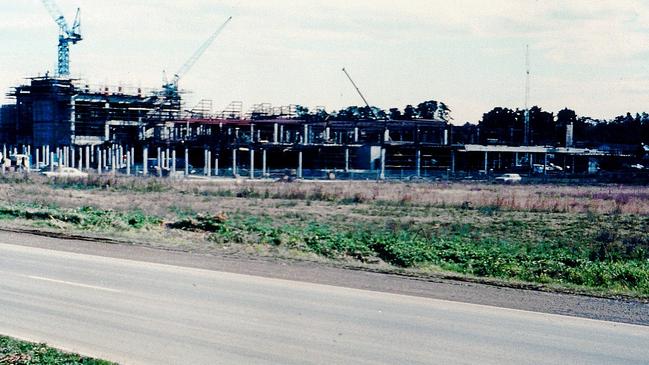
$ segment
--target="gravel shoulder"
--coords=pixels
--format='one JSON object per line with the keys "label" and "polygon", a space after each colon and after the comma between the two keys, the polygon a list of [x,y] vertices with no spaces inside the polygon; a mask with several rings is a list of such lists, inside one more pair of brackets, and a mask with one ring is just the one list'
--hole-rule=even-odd
{"label": "gravel shoulder", "polygon": [[93,238],[60,238],[48,235],[0,230],[0,242],[18,245],[85,254],[235,273],[384,292],[476,304],[522,310],[649,326],[649,302],[630,299],[611,299],[580,295],[485,284],[468,280],[457,280],[434,275],[416,277],[387,273],[361,267],[349,267],[343,264],[260,256],[243,253],[205,254],[163,249]]}

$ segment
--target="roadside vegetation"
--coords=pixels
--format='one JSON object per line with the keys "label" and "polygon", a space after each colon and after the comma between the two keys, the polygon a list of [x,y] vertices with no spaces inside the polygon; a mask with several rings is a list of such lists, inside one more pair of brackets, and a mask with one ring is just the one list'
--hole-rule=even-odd
{"label": "roadside vegetation", "polygon": [[85,181],[54,181],[37,178],[27,184],[12,180],[0,185],[0,225],[22,226],[153,242],[158,246],[201,252],[213,252],[226,249],[264,255],[332,260],[348,264],[402,270],[423,275],[438,272],[497,279],[506,282],[526,282],[606,294],[620,294],[649,298],[649,188],[616,186],[503,186],[479,184],[340,182],[312,182],[288,183],[228,181],[213,183],[147,179],[122,179],[95,177]]}
{"label": "roadside vegetation", "polygon": [[39,344],[17,340],[9,337],[0,336],[0,364],[5,365],[113,365],[115,364],[107,361],[94,359],[75,354],[66,353],[56,349],[49,347],[45,344]]}

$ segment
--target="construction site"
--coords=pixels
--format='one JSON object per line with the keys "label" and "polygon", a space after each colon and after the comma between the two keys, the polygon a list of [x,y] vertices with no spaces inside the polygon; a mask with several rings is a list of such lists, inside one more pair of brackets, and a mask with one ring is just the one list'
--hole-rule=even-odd
{"label": "construction site", "polygon": [[59,27],[58,68],[55,74],[27,78],[28,82],[14,87],[7,93],[12,103],[2,106],[0,117],[0,144],[2,144],[3,171],[10,169],[53,170],[64,165],[91,172],[167,176],[241,176],[253,178],[271,177],[377,179],[406,178],[483,178],[508,171],[532,175],[595,175],[603,164],[623,165],[635,157],[625,151],[578,148],[573,139],[572,125],[566,127],[562,139],[551,145],[532,145],[527,108],[524,127],[511,133],[516,139],[479,144],[479,138],[456,138],[458,128],[442,118],[393,119],[376,114],[348,72],[342,69],[370,113],[365,117],[333,118],[319,108],[313,113],[304,113],[298,105],[278,106],[262,103],[244,109],[243,102],[237,100],[218,112],[209,99],[192,106],[186,105],[178,85],[233,18],[228,18],[166,83],[159,88],[95,87],[70,76],[70,46],[82,41],[79,11],[71,27],[53,1],[42,0]]}

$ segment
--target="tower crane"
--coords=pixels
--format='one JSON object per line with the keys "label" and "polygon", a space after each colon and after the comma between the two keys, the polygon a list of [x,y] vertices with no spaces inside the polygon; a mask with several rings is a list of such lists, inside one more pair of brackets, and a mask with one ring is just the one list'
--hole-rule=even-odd
{"label": "tower crane", "polygon": [[72,27],[69,26],[60,9],[53,0],[42,0],[42,2],[56,23],[59,27],[58,60],[58,64],[57,75],[61,77],[66,77],[70,75],[70,60],[69,49],[70,43],[75,44],[82,40],[80,20],[80,10],[78,7]]}
{"label": "tower crane", "polygon": [[195,64],[205,52],[223,30],[232,19],[231,15],[197,50],[194,53],[180,68],[174,75],[170,82],[165,81],[163,88],[165,97],[173,99],[178,99],[178,82]]}

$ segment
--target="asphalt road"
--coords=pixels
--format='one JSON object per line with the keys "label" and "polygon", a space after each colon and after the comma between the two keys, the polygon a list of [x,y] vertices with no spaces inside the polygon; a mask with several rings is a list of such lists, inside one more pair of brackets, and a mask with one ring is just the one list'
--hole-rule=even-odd
{"label": "asphalt road", "polygon": [[54,346],[127,364],[378,364],[478,363],[483,364],[523,363],[548,364],[646,364],[649,357],[649,327],[546,314],[300,282],[282,280],[4,244],[0,244],[0,333],[29,340],[44,341]]}

